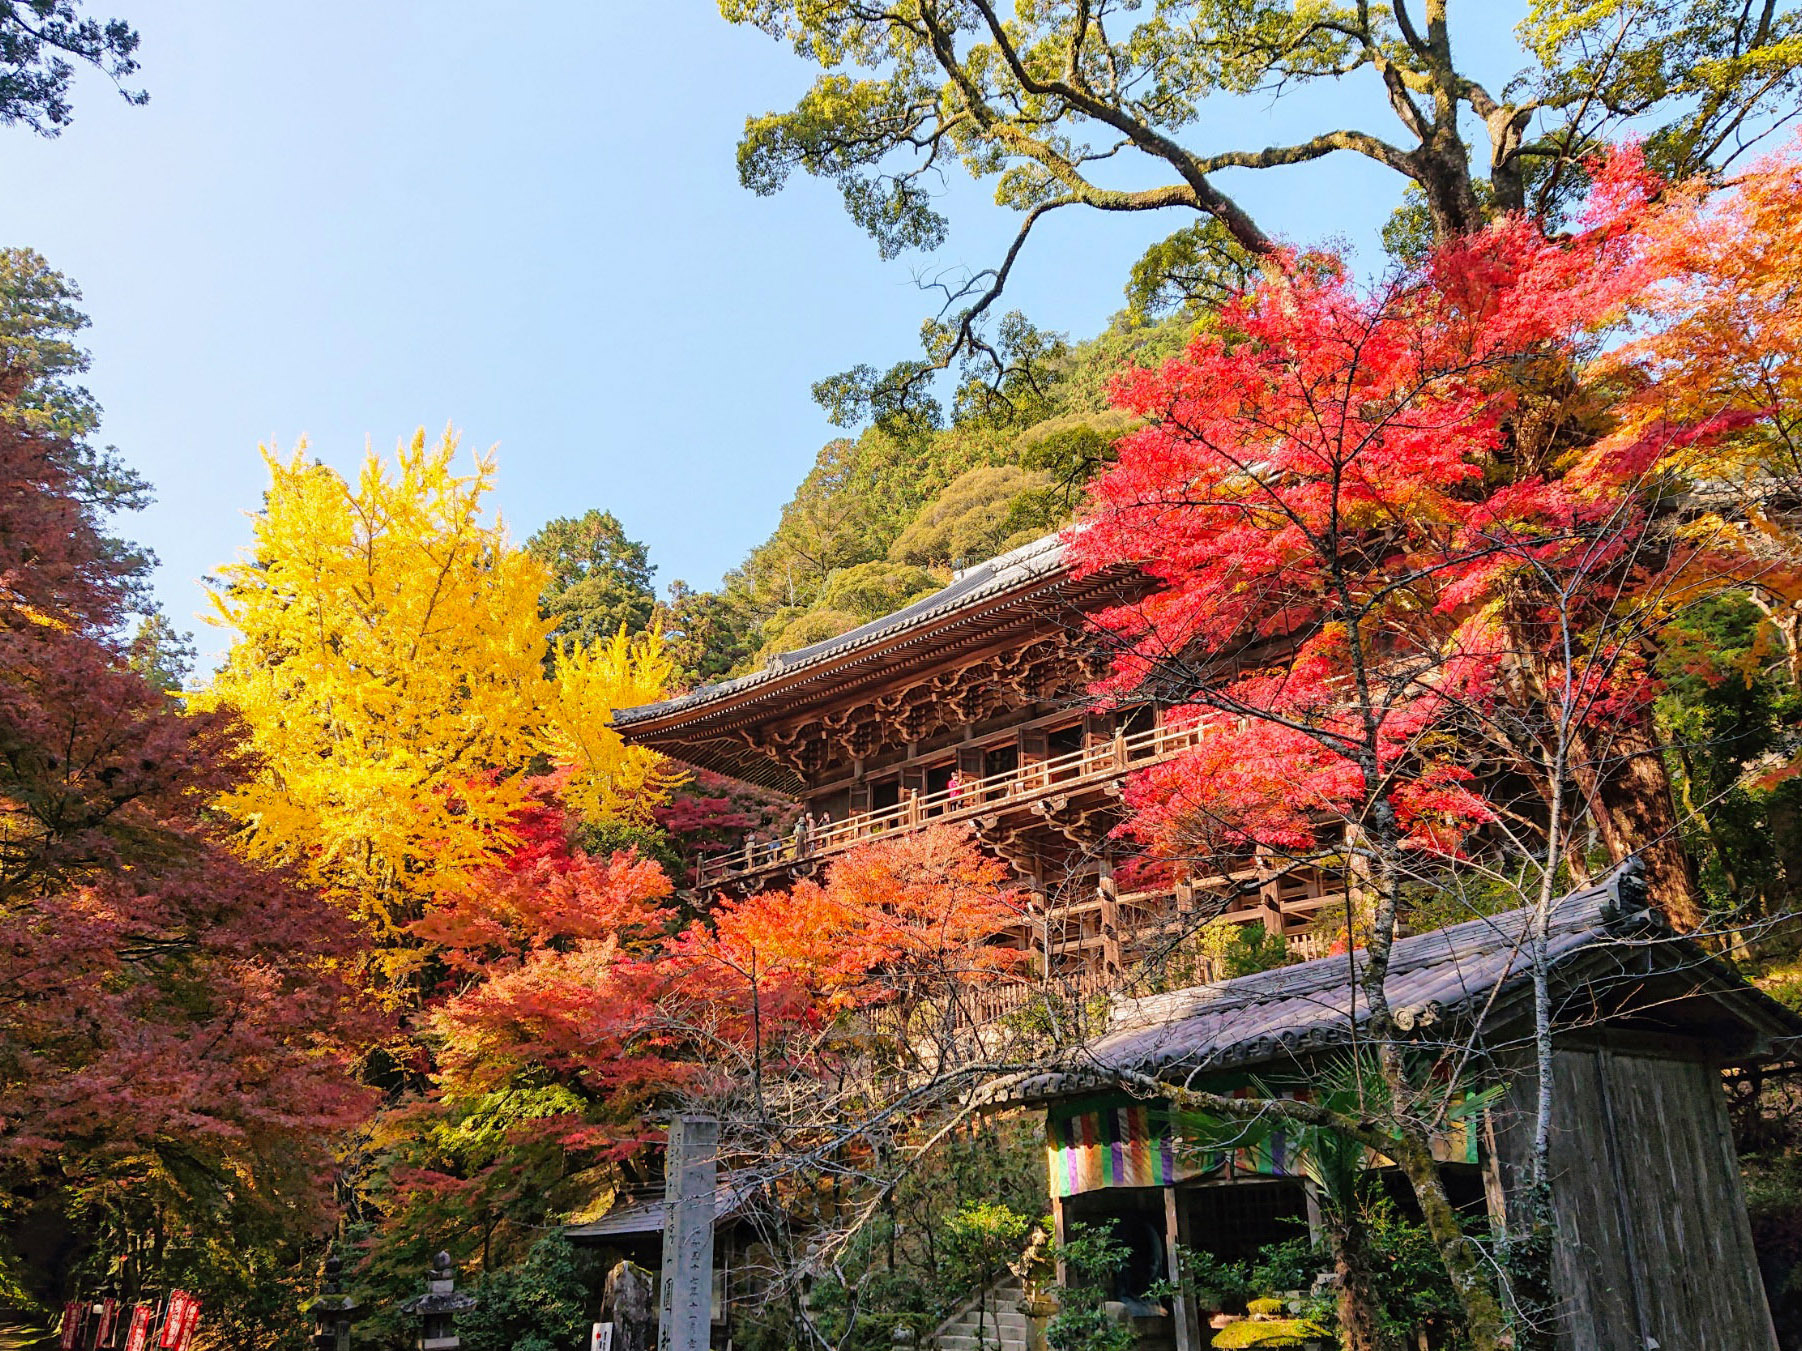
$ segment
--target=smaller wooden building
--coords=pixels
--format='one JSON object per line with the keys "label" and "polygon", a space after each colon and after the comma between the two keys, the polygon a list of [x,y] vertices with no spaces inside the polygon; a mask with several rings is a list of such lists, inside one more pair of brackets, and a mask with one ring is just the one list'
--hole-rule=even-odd
{"label": "smaller wooden building", "polygon": [[[1662,923],[1631,860],[1605,881],[1559,900],[1550,927],[1556,1034],[1552,1177],[1557,1236],[1554,1266],[1561,1346],[1576,1351],[1733,1347],[1737,1351],[1775,1351],[1777,1345],[1750,1235],[1725,1100],[1722,1071],[1791,1058],[1802,1044],[1802,1021]],[[1006,1099],[1046,1109],[1050,1187],[1058,1223],[1107,1221],[1134,1251],[1120,1294],[1125,1303],[1171,1270],[1178,1246],[1242,1258],[1309,1225],[1310,1195],[1282,1134],[1261,1134],[1251,1148],[1202,1150],[1179,1138],[1165,1106],[1111,1089],[1125,1070],[1220,1093],[1293,1084],[1299,1093],[1364,1035],[1369,1015],[1357,984],[1362,960],[1341,955],[1124,1004],[1074,1067],[1009,1088]],[[1515,911],[1400,940],[1394,949],[1388,996],[1422,1062],[1455,1069],[1480,1108],[1448,1111],[1434,1148],[1453,1199],[1500,1234],[1519,1221],[1518,1200],[1531,1145],[1535,1083],[1531,1045],[1530,911]],[[1140,1307],[1142,1329],[1182,1351],[1208,1346],[1207,1313],[1178,1303],[1175,1309]]]}
{"label": "smaller wooden building", "polygon": [[[712,1344],[723,1349],[729,1346],[731,1309],[768,1284],[770,1259],[761,1246],[756,1221],[762,1195],[759,1185],[727,1179],[715,1191],[713,1285],[711,1304]],[[620,1199],[599,1219],[564,1226],[564,1235],[576,1246],[598,1250],[606,1267],[625,1259],[651,1272],[653,1287],[661,1280],[664,1237],[668,1213],[662,1186]],[[603,1309],[594,1309],[597,1321],[602,1317]]]}

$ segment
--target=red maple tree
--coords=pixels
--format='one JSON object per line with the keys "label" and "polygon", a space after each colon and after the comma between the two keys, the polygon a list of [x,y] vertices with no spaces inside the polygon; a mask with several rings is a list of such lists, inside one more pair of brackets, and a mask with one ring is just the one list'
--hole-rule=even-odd
{"label": "red maple tree", "polygon": [[1070,549],[1084,572],[1136,562],[1155,583],[1149,595],[1099,617],[1120,647],[1102,698],[1155,697],[1208,729],[1195,749],[1130,781],[1131,829],[1159,855],[1229,872],[1254,853],[1268,866],[1336,870],[1369,952],[1358,975],[1383,1092],[1363,1109],[1382,1119],[1462,1302],[1472,1345],[1500,1345],[1503,1317],[1480,1256],[1463,1236],[1432,1161],[1421,1089],[1398,1042],[1385,984],[1405,883],[1443,884],[1466,851],[1482,849],[1537,869],[1548,898],[1559,868],[1585,865],[1562,813],[1577,798],[1616,859],[1639,852],[1656,901],[1685,928],[1703,920],[1654,728],[1647,650],[1671,604],[1734,578],[1732,550],[1677,529],[1670,490],[1681,450],[1719,438],[1755,413],[1736,411],[1644,423],[1623,435],[1600,359],[1632,303],[1661,281],[1654,229],[1663,189],[1629,148],[1594,166],[1592,195],[1569,233],[1551,236],[1537,220],[1509,217],[1367,287],[1331,254],[1289,257],[1197,334],[1181,358],[1119,378],[1114,399],[1147,424],[1119,444],[1119,461],[1095,481]]}
{"label": "red maple tree", "polygon": [[249,770],[238,726],[225,714],[191,714],[129,667],[120,628],[136,598],[135,562],[108,539],[71,472],[67,445],[0,418],[0,927],[0,1172],[13,1196],[63,1206],[92,1234],[99,1215],[122,1217],[122,1229],[171,1237],[206,1221],[224,1198],[316,1219],[331,1176],[329,1135],[362,1118],[371,1103],[351,1072],[360,1048],[382,1038],[384,1026],[335,973],[352,940],[336,913],[286,875],[244,863],[206,804]]}
{"label": "red maple tree", "polygon": [[1622,594],[1654,596],[1698,556],[1659,533],[1659,470],[1675,450],[1726,430],[1720,417],[1611,440],[1606,402],[1582,378],[1627,302],[1656,280],[1645,233],[1661,186],[1625,151],[1599,166],[1592,198],[1572,235],[1551,239],[1530,219],[1505,220],[1368,289],[1331,255],[1306,255],[1232,304],[1172,363],[1122,375],[1114,398],[1149,424],[1122,442],[1119,462],[1095,481],[1072,553],[1090,571],[1134,559],[1158,585],[1148,597],[1100,616],[1122,645],[1104,696],[1151,692],[1211,726],[1197,751],[1138,778],[1129,790],[1139,833],[1167,855],[1267,852],[1292,858],[1340,848],[1349,826],[1376,851],[1453,852],[1500,809],[1473,777],[1508,753],[1498,735],[1452,736],[1510,701],[1525,729],[1556,690],[1573,710],[1571,768],[1612,851],[1645,854],[1660,904],[1693,928],[1700,903],[1677,839],[1675,809],[1652,740],[1641,631],[1619,619]]}
{"label": "red maple tree", "polygon": [[396,1234],[491,1237],[499,1223],[525,1214],[568,1178],[612,1168],[617,1185],[643,1180],[642,1155],[662,1139],[655,1115],[685,1102],[705,1102],[725,1115],[766,1119],[763,1085],[783,1082],[792,1107],[798,1085],[833,1082],[849,1047],[868,1049],[868,1013],[904,1021],[931,1007],[955,1019],[958,999],[1009,978],[1024,954],[992,942],[1017,916],[1006,865],[980,854],[965,831],[941,828],[873,843],[832,863],[822,879],[720,901],[705,918],[674,928],[670,885],[661,869],[627,851],[602,859],[585,854],[548,778],[537,783],[534,804],[512,827],[521,851],[414,926],[446,973],[445,994],[431,1014],[430,1090],[385,1115],[377,1131],[388,1158],[378,1190],[390,1235],[384,1250],[408,1249]]}

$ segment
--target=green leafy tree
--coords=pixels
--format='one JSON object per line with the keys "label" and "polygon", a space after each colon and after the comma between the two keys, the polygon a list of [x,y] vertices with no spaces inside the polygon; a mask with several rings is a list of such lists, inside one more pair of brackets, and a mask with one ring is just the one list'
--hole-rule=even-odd
{"label": "green leafy tree", "polygon": [[83,0],[0,0],[0,125],[24,124],[43,137],[56,137],[73,118],[69,95],[76,62],[91,66],[112,80],[127,103],[141,105],[148,101],[147,93],[123,85],[137,70],[138,33],[125,21],[117,18],[102,20],[82,15]]}
{"label": "green leafy tree", "polygon": [[785,594],[789,605],[816,594],[834,570],[866,560],[883,532],[885,506],[877,489],[881,482],[894,476],[882,473],[886,438],[835,439],[821,450],[812,469],[785,506],[767,565],[779,597]]}
{"label": "green leafy tree", "polygon": [[1047,420],[1021,436],[1020,465],[1040,475],[1044,486],[1024,492],[1012,500],[1002,528],[1010,532],[1021,531],[1041,533],[1068,521],[1073,515],[1082,490],[1090,479],[1118,457],[1114,444],[1134,423],[1122,413],[1076,414]]}
{"label": "green leafy tree", "polygon": [[921,571],[985,558],[1067,523],[1085,482],[1114,458],[1113,444],[1135,421],[1109,406],[1107,384],[1123,365],[1156,365],[1179,352],[1193,326],[1192,319],[1176,316],[1151,323],[1122,316],[1098,339],[1058,345],[1037,373],[1038,387],[1031,395],[1016,389],[1010,404],[961,405],[951,426],[901,426],[890,421],[828,444],[786,508],[775,531],[712,593],[674,584],[659,618],[690,684],[750,669],[770,653],[821,641],[895,609],[944,582]]}
{"label": "green leafy tree", "polygon": [[771,635],[760,651],[760,657],[765,661],[775,654],[812,646],[848,632],[862,622],[856,615],[823,604],[810,608],[780,610],[767,627]]}
{"label": "green leafy tree", "polygon": [[824,605],[855,617],[858,623],[868,622],[888,614],[943,587],[944,579],[922,567],[886,561],[874,561],[839,570],[829,578],[821,598]]}
{"label": "green leafy tree", "polygon": [[691,687],[724,677],[751,658],[756,650],[754,639],[757,620],[747,607],[742,592],[723,590],[716,592],[698,591],[679,579],[669,586],[667,601],[660,603],[656,616],[678,669],[680,685]]}
{"label": "green leafy tree", "polygon": [[1658,674],[1663,688],[1657,712],[1669,746],[1675,788],[1684,803],[1710,909],[1739,922],[1768,918],[1792,907],[1802,886],[1802,778],[1792,770],[1802,752],[1802,693],[1789,676],[1786,647],[1770,617],[1743,591],[1697,601],[1674,621],[1660,646]]}
{"label": "green leafy tree", "polygon": [[1046,1340],[1052,1351],[1130,1351],[1136,1340],[1131,1324],[1114,1319],[1104,1306],[1112,1299],[1115,1281],[1126,1265],[1130,1251],[1106,1226],[1097,1224],[1072,1224],[1067,1241],[1057,1250],[1067,1273],[1058,1311],[1046,1327]]}
{"label": "green leafy tree", "polygon": [[552,519],[526,542],[526,551],[549,569],[550,577],[540,601],[541,613],[558,624],[554,636],[585,644],[615,635],[622,627],[634,634],[648,627],[657,604],[651,579],[655,570],[644,545],[629,538],[613,513],[592,509],[580,516]]}
{"label": "green leafy tree", "polygon": [[966,1286],[973,1287],[978,1295],[978,1346],[987,1345],[987,1323],[991,1315],[988,1299],[989,1289],[1013,1259],[1018,1257],[1033,1226],[1032,1218],[999,1201],[966,1201],[945,1223],[945,1240],[954,1271]]}
{"label": "green leafy tree", "polygon": [[478,1302],[474,1310],[460,1318],[458,1332],[469,1351],[562,1351],[585,1343],[591,1320],[588,1315],[595,1264],[558,1232],[552,1232],[534,1244],[520,1263],[484,1274],[470,1289]]}
{"label": "green leafy tree", "polygon": [[[1677,178],[1725,166],[1793,107],[1802,62],[1802,16],[1780,0],[1532,0],[1518,33],[1533,62],[1502,87],[1478,79],[1451,32],[1455,0],[1397,0],[1389,5],[1298,0],[1017,0],[1010,15],[1000,0],[911,0],[822,4],[815,0],[720,0],[722,16],[786,42],[822,71],[792,110],[749,117],[739,149],[740,180],[759,195],[778,192],[797,170],[830,181],[885,258],[939,248],[951,229],[936,184],[953,167],[993,185],[996,204],[1020,216],[1015,236],[998,262],[949,287],[940,315],[923,326],[923,355],[879,375],[867,366],[820,384],[815,395],[842,419],[875,411],[891,418],[923,396],[934,372],[977,363],[995,389],[1030,375],[1043,350],[1016,315],[988,322],[1033,231],[1051,213],[1187,211],[1192,218],[1145,256],[1130,279],[1135,307],[1151,312],[1230,288],[1278,245],[1274,234],[1221,185],[1227,171],[1276,171],[1347,153],[1388,168],[1414,193],[1435,238],[1471,232],[1494,211],[1554,211],[1571,193],[1591,148],[1630,129],[1644,133],[1654,167]],[[1208,100],[1229,96],[1286,97],[1357,81],[1376,96],[1369,104],[1323,99],[1316,131],[1288,143],[1262,144],[1203,126]],[[1361,105],[1385,110],[1371,117],[1349,115]]]}
{"label": "green leafy tree", "polygon": [[[976,1291],[986,1272],[998,1276],[1002,1265],[1019,1254],[1029,1225],[1025,1218],[1043,1205],[1045,1180],[1042,1129],[1034,1119],[1023,1116],[986,1122],[974,1131],[945,1140],[921,1167],[907,1168],[879,1207],[830,1263],[820,1264],[804,1315],[814,1328],[801,1327],[796,1311],[770,1306],[762,1319],[734,1328],[738,1344],[777,1351],[803,1345],[832,1345],[851,1351],[891,1351],[898,1327],[912,1331],[915,1345]],[[803,1210],[798,1217],[829,1231],[836,1218],[830,1211],[810,1216]],[[1006,1251],[984,1252],[981,1246],[1000,1231]]]}
{"label": "green leafy tree", "polygon": [[889,558],[896,563],[958,568],[982,561],[1024,541],[1014,536],[1034,533],[1029,525],[1024,532],[1014,524],[1014,504],[1023,498],[1037,499],[1053,484],[1049,474],[1012,465],[975,467],[957,478],[913,520],[890,547]]}
{"label": "green leafy tree", "polygon": [[81,291],[67,277],[51,268],[43,256],[28,248],[0,248],[0,378],[8,393],[6,416],[19,424],[68,439],[85,439],[99,427],[100,409],[90,392],[76,381],[90,368],[89,355],[74,339],[90,322],[80,307]]}

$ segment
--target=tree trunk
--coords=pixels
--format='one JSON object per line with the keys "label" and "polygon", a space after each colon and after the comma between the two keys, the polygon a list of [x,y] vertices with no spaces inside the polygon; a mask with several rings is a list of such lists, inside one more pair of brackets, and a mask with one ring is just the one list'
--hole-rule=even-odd
{"label": "tree trunk", "polygon": [[[1769,798],[1766,809],[1772,842],[1782,870],[1782,885],[1787,903],[1792,906],[1802,897],[1802,809],[1802,805],[1789,785],[1783,785]],[[1771,908],[1774,913],[1780,907],[1774,903]]]}
{"label": "tree trunk", "polygon": [[[1567,724],[1568,770],[1615,865],[1636,853],[1645,863],[1651,899],[1680,931],[1693,931],[1703,922],[1702,896],[1681,840],[1674,792],[1648,709],[1638,719],[1595,726],[1583,718],[1573,672],[1558,665],[1558,641],[1526,617],[1524,606],[1537,598],[1518,596],[1508,619],[1510,642],[1529,678],[1530,695],[1554,724]],[[1574,820],[1568,836],[1577,837]]]}
{"label": "tree trunk", "polygon": [[[1393,805],[1386,796],[1377,796],[1361,816],[1369,822],[1361,833],[1369,852],[1370,881],[1376,890],[1377,905],[1361,983],[1371,1010],[1367,1028],[1378,1049],[1378,1060],[1388,1097],[1395,1144],[1389,1153],[1408,1179],[1434,1246],[1461,1305],[1470,1351],[1501,1351],[1507,1335],[1502,1308],[1481,1254],[1466,1232],[1447,1194],[1432,1153],[1428,1130],[1410,1108],[1416,1096],[1402,1047],[1398,1044],[1386,986],[1390,953],[1395,937],[1401,876],[1399,837]],[[1364,749],[1366,782],[1378,783],[1372,749]]]}
{"label": "tree trunk", "polygon": [[1693,931],[1703,923],[1702,898],[1682,843],[1671,781],[1648,716],[1631,723],[1620,722],[1602,731],[1580,725],[1572,728],[1572,774],[1586,798],[1611,860],[1617,864],[1636,853],[1645,864],[1651,899],[1680,931]]}
{"label": "tree trunk", "polygon": [[1329,1246],[1334,1254],[1335,1270],[1339,1285],[1338,1312],[1343,1351],[1395,1351],[1393,1343],[1383,1338],[1377,1313],[1379,1300],[1376,1290],[1375,1264],[1362,1227],[1355,1217],[1341,1214],[1333,1207],[1328,1207],[1324,1216]]}
{"label": "tree trunk", "polygon": [[[1480,1254],[1466,1233],[1444,1187],[1424,1131],[1408,1120],[1398,1121],[1397,1162],[1409,1180],[1434,1245],[1462,1306],[1471,1351],[1498,1351],[1507,1344],[1504,1316]],[[1384,1053],[1385,1076],[1393,1090],[1407,1091],[1398,1051],[1392,1044]]]}
{"label": "tree trunk", "polygon": [[1512,1236],[1501,1257],[1509,1278],[1514,1308],[1517,1313],[1515,1351],[1558,1351],[1558,1307],[1552,1272],[1555,1226],[1549,1183],[1542,1180],[1528,1187],[1519,1207],[1518,1234]]}
{"label": "tree trunk", "polygon": [[1442,242],[1462,237],[1480,229],[1485,221],[1471,181],[1465,148],[1460,140],[1454,150],[1440,150],[1430,145],[1422,148],[1416,158],[1419,169],[1418,182],[1423,190],[1433,223],[1436,238]]}

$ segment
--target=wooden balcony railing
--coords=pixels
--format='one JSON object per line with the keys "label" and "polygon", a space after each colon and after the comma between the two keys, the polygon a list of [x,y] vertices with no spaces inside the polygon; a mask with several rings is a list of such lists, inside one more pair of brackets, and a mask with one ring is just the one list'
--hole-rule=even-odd
{"label": "wooden balcony railing", "polygon": [[704,886],[797,861],[834,855],[888,833],[917,829],[929,824],[969,820],[994,812],[999,807],[1018,807],[1051,795],[1105,782],[1172,757],[1196,746],[1206,734],[1230,721],[1224,715],[1181,726],[1158,726],[1130,734],[1126,733],[1070,753],[972,781],[962,781],[930,795],[911,790],[897,805],[850,815],[843,820],[814,826],[810,832],[765,841],[747,840],[743,848],[700,860],[698,882]]}

